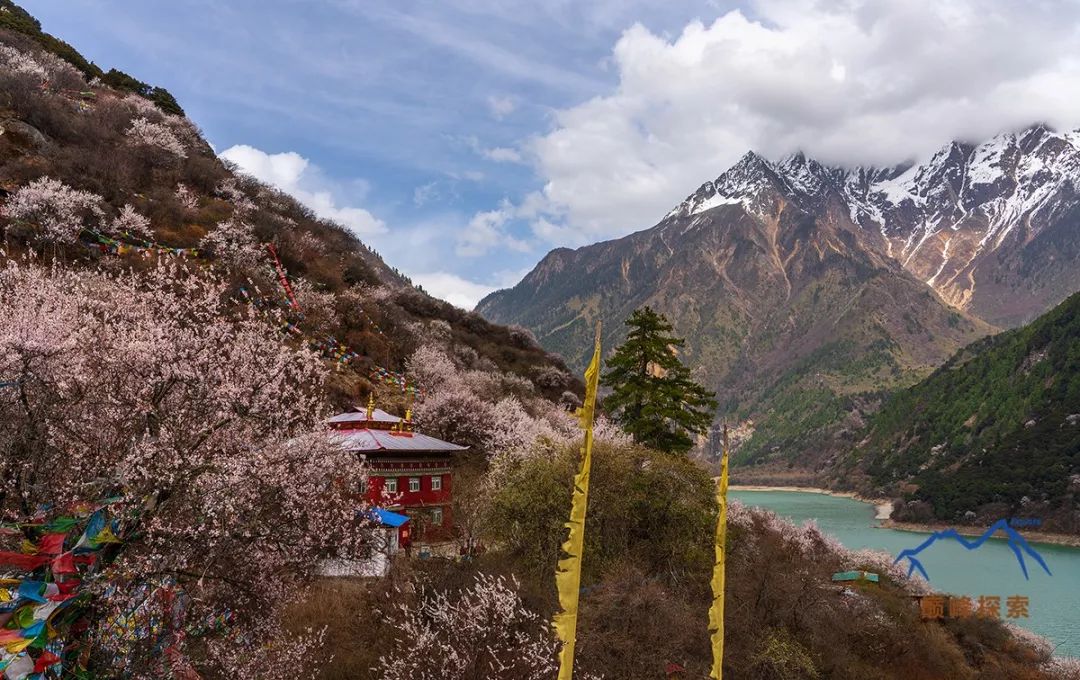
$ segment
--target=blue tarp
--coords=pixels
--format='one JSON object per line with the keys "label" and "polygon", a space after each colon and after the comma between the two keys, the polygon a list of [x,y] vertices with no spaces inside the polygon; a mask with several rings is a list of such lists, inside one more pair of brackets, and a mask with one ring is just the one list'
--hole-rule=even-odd
{"label": "blue tarp", "polygon": [[396,527],[400,527],[409,521],[409,517],[405,515],[378,508],[373,508],[369,513],[371,518],[385,526]]}

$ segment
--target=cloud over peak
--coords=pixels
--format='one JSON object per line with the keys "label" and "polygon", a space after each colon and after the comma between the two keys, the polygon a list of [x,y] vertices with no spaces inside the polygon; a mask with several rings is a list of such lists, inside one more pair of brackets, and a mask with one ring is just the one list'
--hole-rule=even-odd
{"label": "cloud over peak", "polygon": [[758,0],[749,11],[731,10],[709,23],[693,20],[673,39],[637,24],[626,30],[613,48],[611,63],[620,78],[614,91],[556,113],[554,130],[532,139],[530,151],[541,176],[548,220],[538,237],[581,234],[587,241],[621,235],[652,224],[701,182],[716,176],[750,148],[774,158],[799,149],[825,162],[844,165],[889,164],[926,155],[953,138],[979,139],[1042,119],[1062,128],[1080,124],[1080,5],[1068,2],[1027,3],[852,0],[842,3],[809,3],[792,0]]}

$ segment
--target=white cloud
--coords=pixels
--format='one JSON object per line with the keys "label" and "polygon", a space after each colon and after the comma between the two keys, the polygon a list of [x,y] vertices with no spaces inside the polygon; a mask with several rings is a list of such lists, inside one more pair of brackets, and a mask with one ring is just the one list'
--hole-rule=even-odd
{"label": "white cloud", "polygon": [[422,206],[431,201],[439,196],[438,183],[434,181],[429,183],[416,187],[413,194],[413,201],[416,206]]}
{"label": "white cloud", "polygon": [[486,295],[496,290],[496,286],[489,286],[473,282],[451,273],[439,271],[423,274],[418,274],[411,277],[414,282],[422,287],[430,294],[462,308],[471,310]]}
{"label": "white cloud", "polygon": [[458,138],[461,142],[479,156],[497,162],[510,162],[519,163],[523,162],[523,155],[516,149],[508,147],[485,147],[476,136],[469,135]]}
{"label": "white cloud", "polygon": [[497,289],[512,288],[524,278],[527,274],[531,272],[535,265],[531,265],[521,269],[515,270],[504,270],[495,273],[493,280]]}
{"label": "white cloud", "polygon": [[[219,156],[237,165],[240,170],[291,195],[315,212],[321,218],[332,220],[352,229],[359,236],[369,236],[386,233],[386,224],[364,208],[339,204],[335,183],[327,179],[318,167],[296,152],[268,153],[248,145],[235,145],[221,152]],[[349,192],[360,195],[366,194],[367,184],[361,180],[350,182]]]}
{"label": "white cloud", "polygon": [[511,97],[489,96],[487,102],[491,115],[497,120],[501,120],[513,112],[516,108],[516,102]]}
{"label": "white cloud", "polygon": [[530,250],[529,244],[509,234],[505,228],[507,224],[516,214],[512,206],[505,202],[498,209],[476,213],[462,231],[458,234],[456,252],[459,256],[474,257],[483,255],[496,248],[506,248],[524,253]]}
{"label": "white cloud", "polygon": [[539,217],[532,222],[530,226],[533,234],[545,242],[574,246],[586,245],[589,241],[587,235],[564,224],[558,224],[544,217]]}
{"label": "white cloud", "polygon": [[495,162],[509,162],[518,163],[522,162],[522,156],[516,149],[505,147],[493,147],[482,151],[484,157]]}
{"label": "white cloud", "polygon": [[442,271],[437,271],[411,276],[413,282],[421,286],[430,294],[465,309],[474,309],[479,300],[498,289],[509,288],[515,285],[531,271],[532,266],[517,270],[504,270],[495,272],[491,279],[491,285],[475,282],[455,274]]}
{"label": "white cloud", "polygon": [[614,47],[611,63],[620,80],[614,92],[555,113],[555,129],[532,140],[529,151],[544,182],[543,207],[531,198],[534,234],[558,245],[622,235],[649,226],[703,182],[716,177],[749,148],[773,158],[800,149],[824,162],[842,164],[889,164],[925,156],[952,139],[978,139],[1041,120],[1068,129],[1080,123],[1080,4],[1058,0],[1038,3],[919,0],[850,0],[840,3],[758,0],[749,14],[730,10],[708,25],[694,20],[673,38],[636,25],[625,31]]}

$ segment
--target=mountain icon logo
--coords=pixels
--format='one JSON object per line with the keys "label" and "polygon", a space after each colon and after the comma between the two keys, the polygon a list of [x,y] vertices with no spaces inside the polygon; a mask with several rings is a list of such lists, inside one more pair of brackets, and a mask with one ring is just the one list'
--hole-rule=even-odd
{"label": "mountain icon logo", "polygon": [[976,550],[981,547],[999,530],[1003,531],[1008,541],[1008,546],[1016,557],[1025,579],[1029,579],[1028,567],[1025,558],[1025,554],[1034,559],[1048,575],[1052,574],[1044,559],[1015,529],[1011,527],[1006,519],[1000,519],[992,525],[981,535],[973,540],[962,535],[954,528],[934,532],[919,546],[901,551],[894,562],[896,564],[907,558],[909,578],[916,570],[929,582],[929,575],[917,556],[940,540],[952,539],[969,550]]}

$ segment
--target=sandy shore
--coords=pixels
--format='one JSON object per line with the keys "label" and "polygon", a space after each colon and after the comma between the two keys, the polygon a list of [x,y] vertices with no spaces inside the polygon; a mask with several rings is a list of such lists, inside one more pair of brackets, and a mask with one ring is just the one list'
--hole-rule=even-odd
{"label": "sandy shore", "polygon": [[[729,489],[739,491],[778,491],[815,493],[833,496],[850,498],[875,505],[876,511],[875,519],[882,520],[880,527],[915,533],[930,533],[954,527],[961,535],[978,537],[983,533],[984,529],[972,527],[901,522],[890,519],[893,508],[892,502],[887,499],[868,499],[852,492],[844,492],[815,487],[744,485],[730,485]],[[1032,542],[1059,545],[1080,548],[1080,536],[1033,531],[1023,529],[1019,532],[1026,539]]]}
{"label": "sandy shore", "polygon": [[781,486],[745,485],[733,485],[728,486],[730,490],[743,491],[777,491],[814,493],[838,497],[850,498],[862,502],[874,505],[876,510],[875,519],[882,520],[888,520],[893,510],[893,503],[888,499],[875,499],[867,498],[853,492],[837,491],[816,487]]}
{"label": "sandy shore", "polygon": [[[903,522],[887,519],[881,523],[881,528],[886,528],[903,531],[926,534],[952,528],[962,535],[976,537],[981,536],[985,530],[977,527],[957,526]],[[1029,542],[1049,544],[1080,548],[1080,536],[1044,532],[1032,531],[1025,529],[1018,529],[1019,533]],[[1005,538],[1002,536],[995,536],[995,538]]]}

